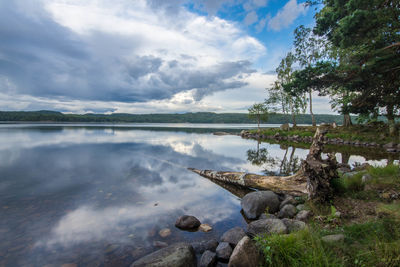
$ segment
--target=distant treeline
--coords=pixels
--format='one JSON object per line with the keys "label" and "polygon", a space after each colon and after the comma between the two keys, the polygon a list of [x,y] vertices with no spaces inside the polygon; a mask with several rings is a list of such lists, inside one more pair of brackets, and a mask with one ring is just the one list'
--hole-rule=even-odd
{"label": "distant treeline", "polygon": [[[250,120],[246,113],[219,113],[206,112],[175,114],[134,114],[116,113],[108,115],[106,114],[64,114],[60,112],[52,111],[0,111],[0,121],[49,122],[110,122],[133,123],[254,123],[254,121]],[[335,115],[320,114],[316,116],[317,123],[330,123],[335,122],[342,125],[343,116]],[[267,123],[276,124],[282,124],[290,121],[289,115],[279,114],[270,114]],[[311,124],[311,116],[307,114],[302,114],[297,116],[297,122],[300,124]]]}

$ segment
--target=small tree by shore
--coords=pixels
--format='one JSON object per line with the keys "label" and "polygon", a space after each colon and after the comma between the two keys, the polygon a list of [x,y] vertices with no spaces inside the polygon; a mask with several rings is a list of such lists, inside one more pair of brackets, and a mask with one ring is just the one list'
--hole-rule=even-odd
{"label": "small tree by shore", "polygon": [[259,132],[260,130],[260,123],[262,122],[266,122],[268,119],[268,108],[266,103],[256,103],[248,109],[249,114],[248,115],[249,118],[257,121],[258,129]]}

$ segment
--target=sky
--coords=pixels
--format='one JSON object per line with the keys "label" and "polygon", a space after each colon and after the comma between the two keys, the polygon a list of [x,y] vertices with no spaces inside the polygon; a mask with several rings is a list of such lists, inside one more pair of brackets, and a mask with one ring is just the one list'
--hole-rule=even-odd
{"label": "sky", "polygon": [[[282,58],[292,49],[293,31],[298,25],[313,26],[314,9],[305,6],[303,0],[112,0],[0,0],[0,110],[55,110],[68,113],[176,113],[205,111],[216,112],[246,112],[251,105],[268,97],[267,89],[276,78],[274,71]],[[331,113],[329,99],[315,95],[313,105],[314,113]]]}

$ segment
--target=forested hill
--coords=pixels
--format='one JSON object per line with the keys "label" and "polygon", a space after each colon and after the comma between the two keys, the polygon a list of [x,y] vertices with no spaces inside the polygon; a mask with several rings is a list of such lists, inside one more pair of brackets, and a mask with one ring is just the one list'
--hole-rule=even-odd
{"label": "forested hill", "polygon": [[[104,114],[64,114],[60,112],[50,111],[0,111],[0,121],[37,122],[110,122],[133,123],[254,123],[254,121],[250,120],[246,113],[215,113],[205,112],[178,114],[131,114],[117,113],[108,115]],[[335,121],[340,124],[342,123],[342,116],[336,115],[331,115],[321,114],[316,116],[317,123],[330,123]],[[289,122],[290,120],[289,116],[281,114],[271,114],[267,123],[278,124]],[[297,115],[297,123],[302,124],[311,124],[311,119],[310,115]]]}

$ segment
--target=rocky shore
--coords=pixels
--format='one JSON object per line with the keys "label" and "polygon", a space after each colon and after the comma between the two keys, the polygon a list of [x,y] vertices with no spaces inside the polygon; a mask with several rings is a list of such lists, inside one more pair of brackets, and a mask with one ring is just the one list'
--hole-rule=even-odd
{"label": "rocky shore", "polygon": [[[248,224],[246,229],[235,227],[225,232],[218,240],[212,239],[207,241],[191,243],[177,243],[156,251],[132,263],[131,267],[146,266],[161,266],[165,267],[174,266],[199,266],[203,267],[220,266],[228,266],[237,267],[244,266],[249,267],[254,266],[256,267],[263,263],[263,257],[252,238],[258,235],[271,234],[286,234],[303,229],[307,227],[305,222],[310,218],[312,212],[305,209],[303,198],[295,197],[289,195],[277,194],[271,191],[255,191],[247,194],[242,198],[241,203],[242,211]],[[198,229],[202,224],[196,217],[188,215],[183,215],[176,220],[175,226],[182,230],[193,231]]]}
{"label": "rocky shore", "polygon": [[[355,140],[355,141],[350,140],[346,140],[339,138],[329,138],[325,136],[324,139],[325,144],[338,145],[348,145],[360,147],[374,147],[386,150],[386,152],[395,153],[400,152],[400,144],[395,144],[397,143],[392,142],[385,144],[379,144],[375,142],[367,142]],[[305,136],[303,137],[298,135],[288,136],[282,135],[278,133],[274,135],[267,135],[255,133],[252,133],[248,131],[243,130],[239,135],[243,138],[249,139],[264,140],[273,140],[277,142],[284,141],[299,143],[312,143],[313,139],[311,136]]]}

